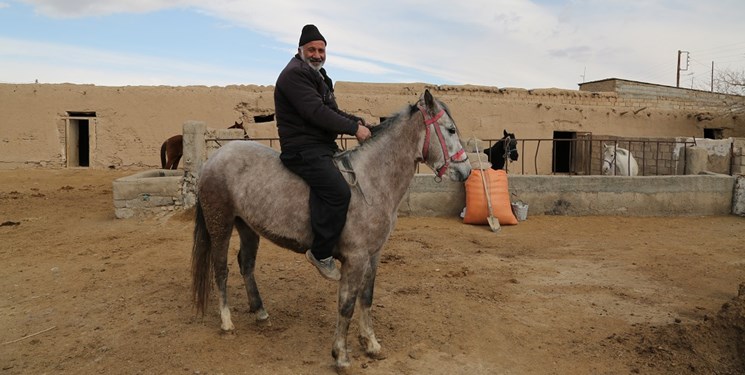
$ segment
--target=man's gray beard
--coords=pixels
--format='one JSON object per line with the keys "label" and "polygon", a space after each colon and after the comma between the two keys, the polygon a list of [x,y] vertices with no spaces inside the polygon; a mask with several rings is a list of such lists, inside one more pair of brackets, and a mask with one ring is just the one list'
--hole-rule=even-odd
{"label": "man's gray beard", "polygon": [[301,59],[315,70],[318,71],[323,67],[324,63],[323,61],[317,64],[315,64],[311,63],[310,59],[309,59],[304,56],[304,53],[301,48],[300,53]]}

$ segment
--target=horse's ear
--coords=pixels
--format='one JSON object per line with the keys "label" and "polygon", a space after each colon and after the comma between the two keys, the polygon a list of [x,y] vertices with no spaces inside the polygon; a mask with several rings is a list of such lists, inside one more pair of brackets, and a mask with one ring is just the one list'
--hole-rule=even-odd
{"label": "horse's ear", "polygon": [[508,137],[508,133],[509,134],[506,130],[505,128],[503,131],[504,137]]}
{"label": "horse's ear", "polygon": [[426,108],[432,110],[434,109],[434,99],[432,95],[427,88],[425,91],[422,96],[424,100]]}

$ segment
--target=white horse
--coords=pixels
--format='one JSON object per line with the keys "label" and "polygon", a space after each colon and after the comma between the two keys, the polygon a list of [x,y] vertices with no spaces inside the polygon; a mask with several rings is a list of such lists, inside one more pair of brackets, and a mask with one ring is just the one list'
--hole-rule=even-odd
{"label": "white horse", "polygon": [[609,146],[604,144],[603,155],[602,175],[638,176],[638,164],[630,151],[615,145]]}

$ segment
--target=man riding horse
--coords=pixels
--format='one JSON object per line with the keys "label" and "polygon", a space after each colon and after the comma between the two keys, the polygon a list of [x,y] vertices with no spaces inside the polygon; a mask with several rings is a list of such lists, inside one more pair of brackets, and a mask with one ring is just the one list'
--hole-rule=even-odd
{"label": "man riding horse", "polygon": [[311,248],[306,253],[307,260],[317,268],[323,277],[332,280],[340,280],[340,275],[332,255],[345,224],[351,195],[349,186],[333,162],[333,155],[339,149],[335,140],[339,134],[354,135],[360,143],[372,136],[363,119],[339,110],[333,92],[333,84],[323,68],[326,57],[326,40],[314,25],[305,25],[302,30],[299,42],[298,52],[290,61],[277,79],[274,94],[276,117],[281,150],[280,159],[284,166],[303,179],[310,186],[310,220],[314,238]]}

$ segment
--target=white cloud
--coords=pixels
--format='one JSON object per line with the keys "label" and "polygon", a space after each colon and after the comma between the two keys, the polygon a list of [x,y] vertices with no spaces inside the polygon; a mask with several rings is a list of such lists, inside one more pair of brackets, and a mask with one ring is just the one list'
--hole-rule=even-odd
{"label": "white cloud", "polygon": [[165,9],[182,7],[189,4],[185,1],[155,0],[130,0],[126,1],[112,0],[67,0],[63,1],[53,0],[23,0],[25,3],[32,4],[38,13],[54,18],[73,18],[95,16],[102,16],[119,13],[145,13]]}
{"label": "white cloud", "polygon": [[[192,0],[69,0],[24,0],[34,5],[39,13],[56,17],[77,17],[123,13],[142,13],[171,8],[187,8],[213,17],[231,26],[242,27],[275,40],[279,48],[295,49],[302,25],[314,22],[329,42],[329,64],[334,68],[386,77],[417,73],[441,79],[441,83],[466,83],[533,88],[540,87],[576,88],[586,71],[585,80],[594,80],[612,77],[642,80],[656,77],[669,85],[674,74],[676,50],[702,51],[713,46],[738,42],[745,29],[738,17],[745,12],[745,4],[739,0],[717,0],[709,2],[653,0],[642,2],[607,0],[530,1],[526,0],[467,0],[456,2],[449,0],[389,0],[346,2],[330,0],[303,1],[295,0],[275,0],[260,3],[235,0],[214,0],[207,2]],[[134,57],[123,55],[110,58],[106,52],[87,51],[93,58],[115,65]],[[176,64],[182,74],[198,74],[202,67]],[[149,65],[168,66],[156,60],[149,60]],[[251,76],[245,70],[239,77]],[[702,60],[709,57],[696,53]]]}
{"label": "white cloud", "polygon": [[155,57],[84,48],[70,45],[51,44],[0,37],[0,65],[4,77],[15,77],[13,83],[31,82],[37,79],[41,82],[50,83],[72,82],[77,83],[92,83],[103,85],[225,85],[240,83],[257,83],[270,73],[258,70],[253,72],[203,64],[189,63],[180,60],[166,59]]}

